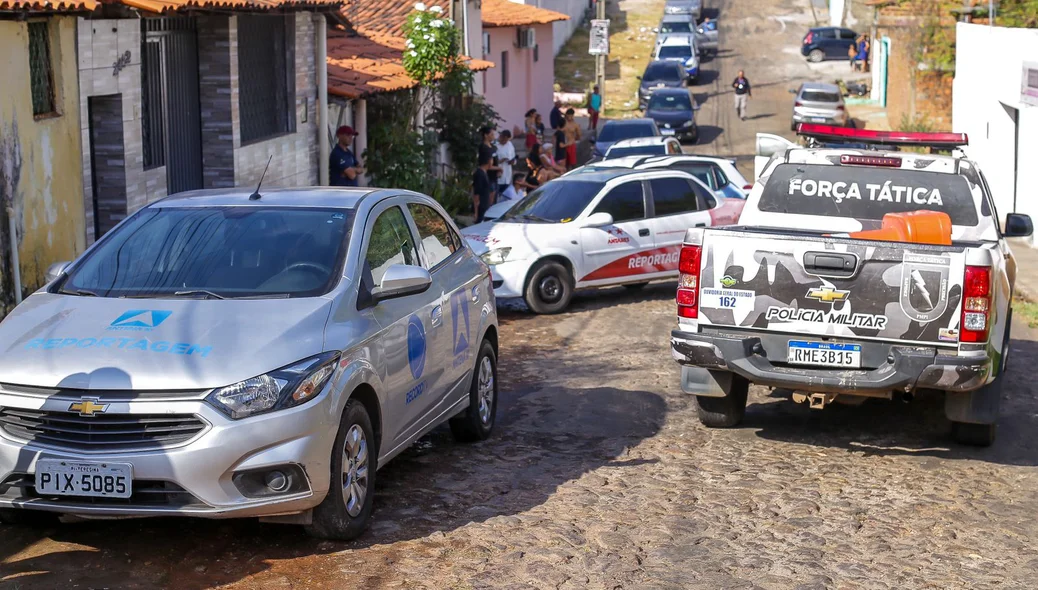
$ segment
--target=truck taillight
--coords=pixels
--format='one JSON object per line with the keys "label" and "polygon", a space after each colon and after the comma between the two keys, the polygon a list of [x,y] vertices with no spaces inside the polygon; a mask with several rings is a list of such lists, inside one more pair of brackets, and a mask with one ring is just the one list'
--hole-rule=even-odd
{"label": "truck taillight", "polygon": [[679,281],[677,293],[678,316],[686,318],[698,318],[698,299],[701,252],[701,246],[695,245],[683,245],[680,253],[679,264]]}
{"label": "truck taillight", "polygon": [[988,341],[991,288],[991,267],[973,266],[965,266],[963,296],[959,342],[980,343]]}
{"label": "truck taillight", "polygon": [[812,42],[813,38],[813,32],[808,32],[803,41],[803,44],[807,45],[808,44]]}

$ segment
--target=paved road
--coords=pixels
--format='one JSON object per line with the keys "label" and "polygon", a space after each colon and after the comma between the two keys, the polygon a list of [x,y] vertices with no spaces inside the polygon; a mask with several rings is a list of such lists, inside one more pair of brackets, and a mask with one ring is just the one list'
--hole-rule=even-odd
{"label": "paved road", "polygon": [[[719,19],[721,49],[715,58],[707,58],[701,66],[702,72],[692,90],[702,107],[697,116],[701,132],[699,145],[685,147],[685,152],[738,158],[738,166],[747,179],[752,179],[756,132],[773,133],[793,139],[790,131],[792,96],[789,91],[805,81],[833,81],[849,74],[844,60],[815,64],[809,63],[799,55],[800,42],[807,29],[815,24],[808,0],[716,0],[706,3],[705,15]],[[751,83],[752,93],[747,120],[742,121],[735,115],[732,83],[739,70],[744,70]],[[628,0],[625,4],[636,10],[637,0]]]}
{"label": "paved road", "polygon": [[[673,282],[630,293],[622,288],[578,294],[570,311],[560,316],[533,316],[520,309],[502,312],[502,400],[496,437],[477,445],[456,445],[445,430],[435,432],[378,473],[376,511],[370,532],[352,544],[313,541],[292,527],[243,522],[163,520],[76,523],[45,530],[10,527],[0,533],[0,587],[7,588],[360,588],[1021,588],[1032,587],[1038,563],[1038,461],[1038,389],[1027,368],[1038,355],[1036,333],[1017,325],[999,442],[985,451],[950,444],[939,400],[923,397],[909,404],[876,401],[812,412],[754,386],[744,427],[710,431],[698,425],[692,400],[678,390],[678,368],[670,359],[667,336],[674,323]],[[744,66],[759,84],[753,113],[776,113],[743,123],[729,120],[730,108],[704,109],[704,116],[726,130],[710,143],[725,154],[751,153],[753,130],[783,128],[779,83],[783,66]],[[736,0],[721,13],[727,42],[748,31],[763,44],[773,32],[770,19],[754,16],[771,6]],[[747,60],[760,60],[739,47],[745,57],[720,57],[722,82]],[[726,93],[706,101],[729,108]],[[794,10],[791,2],[776,2],[777,9]]]}

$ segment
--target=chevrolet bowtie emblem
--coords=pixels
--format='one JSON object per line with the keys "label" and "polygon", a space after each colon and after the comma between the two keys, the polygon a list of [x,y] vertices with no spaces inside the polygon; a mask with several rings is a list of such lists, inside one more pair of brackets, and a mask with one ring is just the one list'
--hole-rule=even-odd
{"label": "chevrolet bowtie emblem", "polygon": [[108,404],[100,404],[96,398],[85,398],[79,402],[71,403],[68,409],[69,412],[78,412],[80,416],[91,417],[95,415],[104,413],[108,409]]}
{"label": "chevrolet bowtie emblem", "polygon": [[850,291],[842,290],[837,290],[830,287],[824,287],[820,288],[809,289],[806,297],[829,303],[841,301],[845,301],[848,297]]}

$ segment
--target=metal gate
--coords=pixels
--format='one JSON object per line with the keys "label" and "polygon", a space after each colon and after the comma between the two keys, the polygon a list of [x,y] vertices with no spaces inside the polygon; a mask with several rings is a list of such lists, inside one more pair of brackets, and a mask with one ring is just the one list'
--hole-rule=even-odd
{"label": "metal gate", "polygon": [[189,17],[142,19],[142,99],[144,110],[142,118],[145,167],[150,168],[166,165],[167,192],[171,194],[203,187],[203,177],[197,43],[194,18]]}

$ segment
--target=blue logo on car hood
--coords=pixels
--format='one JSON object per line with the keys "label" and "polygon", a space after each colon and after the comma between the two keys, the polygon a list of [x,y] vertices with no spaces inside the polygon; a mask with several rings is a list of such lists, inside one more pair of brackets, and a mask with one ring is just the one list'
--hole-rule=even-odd
{"label": "blue logo on car hood", "polygon": [[172,311],[164,310],[128,310],[111,323],[108,330],[132,331],[150,331],[162,324],[172,313]]}

